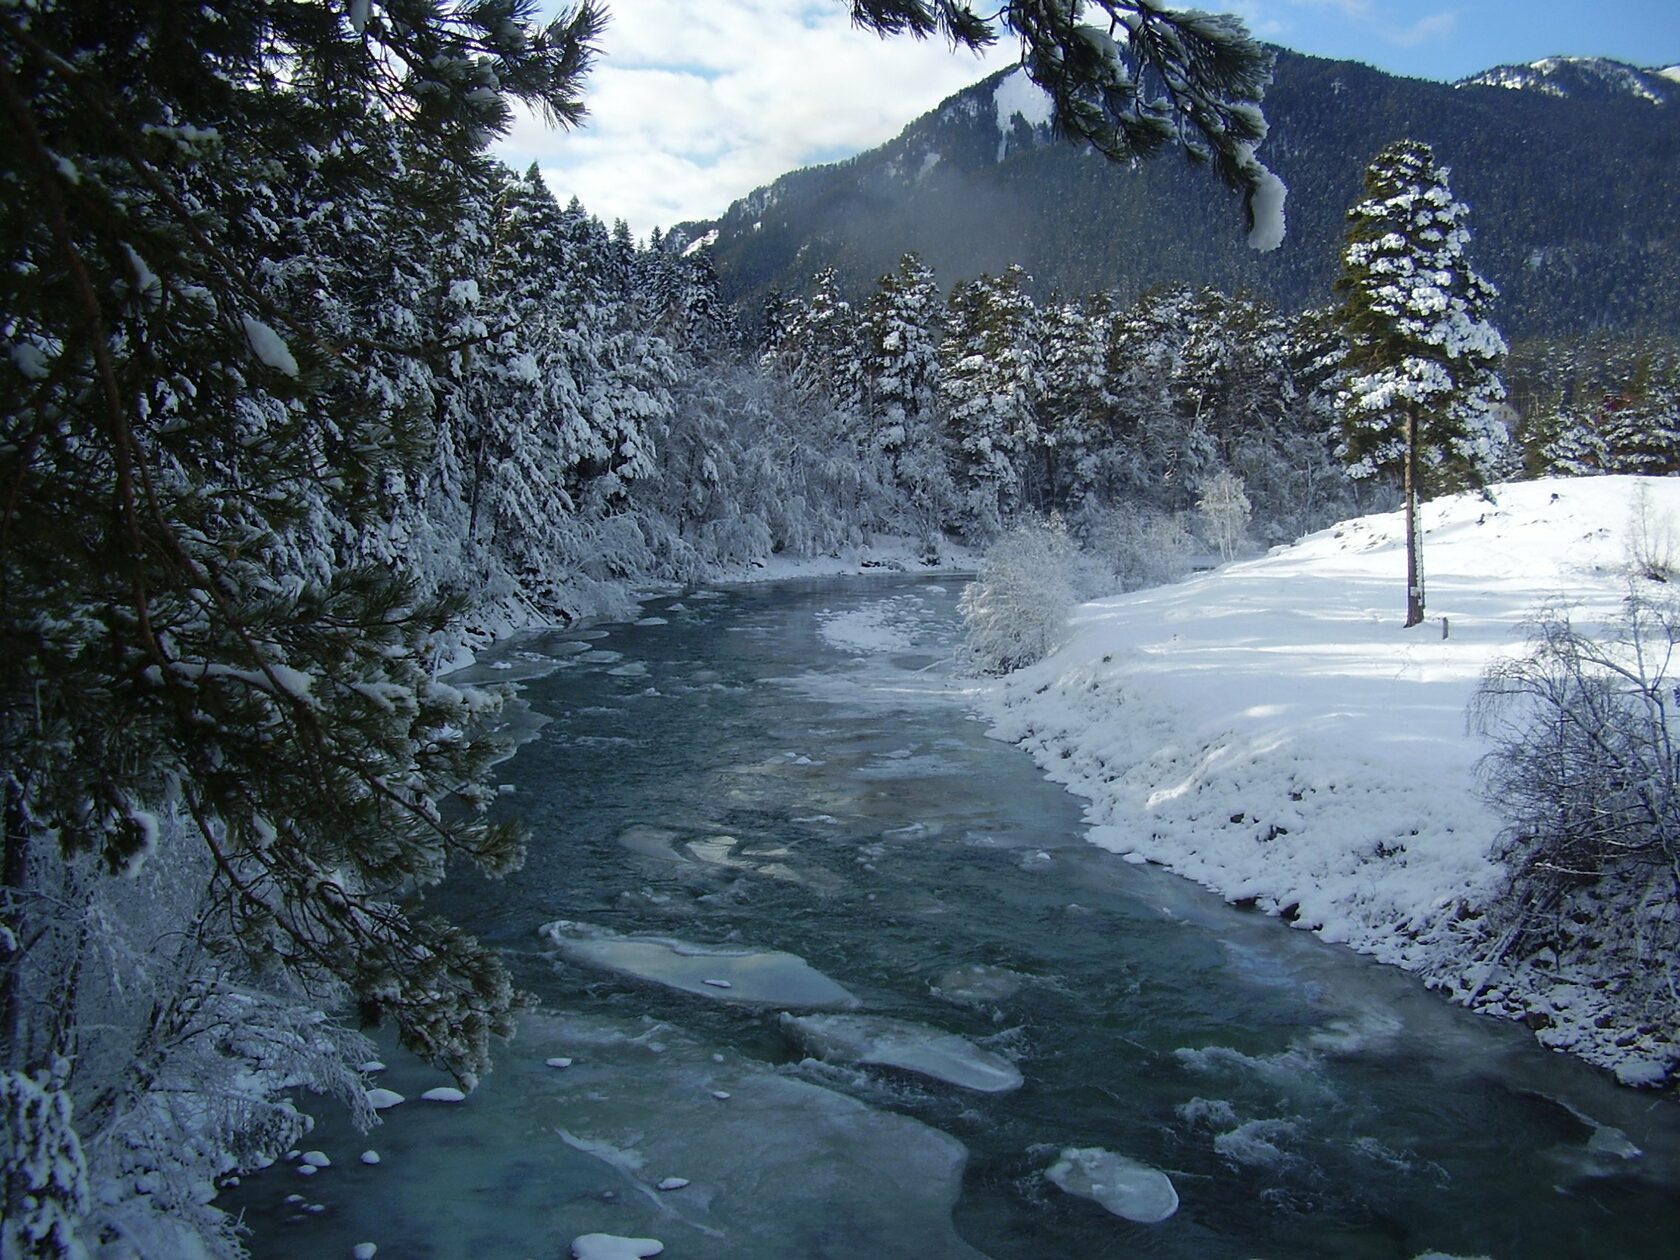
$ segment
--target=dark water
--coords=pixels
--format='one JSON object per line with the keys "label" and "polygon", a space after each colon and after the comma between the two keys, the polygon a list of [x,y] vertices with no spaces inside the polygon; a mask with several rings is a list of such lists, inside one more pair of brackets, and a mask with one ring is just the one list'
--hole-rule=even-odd
{"label": "dark water", "polygon": [[[1076,801],[1040,779],[1026,755],[987,739],[946,670],[958,585],[883,579],[782,585],[655,601],[644,610],[665,623],[609,627],[580,654],[574,633],[515,643],[489,679],[565,664],[525,685],[524,698],[551,721],[498,774],[534,835],[526,870],[502,883],[461,877],[432,902],[505,951],[538,1005],[481,1090],[457,1108],[414,1099],[442,1078],[393,1054],[382,1082],[411,1098],[364,1138],[326,1114],[310,1141],[334,1162],[310,1178],[283,1164],[239,1188],[258,1256],[341,1255],[374,1240],[381,1256],[562,1256],[571,1237],[596,1230],[664,1239],[668,1256],[1317,1257],[1671,1257],[1680,1252],[1680,1110],[1538,1048],[1524,1031],[1453,1009],[1405,977],[1083,843]],[[869,1011],[960,1034],[1017,1062],[1024,1087],[987,1096],[901,1072],[803,1063],[769,1009],[695,996],[558,960],[535,929],[560,917],[622,932],[790,951],[848,988]],[[1101,1147],[1168,1171],[1182,1200],[1162,1224],[1135,1225],[1053,1187],[1043,1173],[1064,1147]],[[885,653],[846,650],[847,632],[883,623],[894,633]],[[692,1183],[671,1193],[650,1188],[669,1171]]]}

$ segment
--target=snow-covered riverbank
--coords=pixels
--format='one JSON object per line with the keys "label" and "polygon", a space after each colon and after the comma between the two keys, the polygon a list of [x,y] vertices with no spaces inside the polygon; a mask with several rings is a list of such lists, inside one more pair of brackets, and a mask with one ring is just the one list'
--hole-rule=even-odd
{"label": "snow-covered riverbank", "polygon": [[1399,513],[1361,518],[1308,537],[1295,545],[1179,584],[1088,603],[1074,610],[1067,640],[1049,659],[1004,679],[982,702],[996,735],[1031,750],[1050,777],[1086,799],[1091,841],[1134,860],[1160,863],[1234,901],[1247,901],[1460,994],[1480,987],[1479,1006],[1538,1025],[1541,1040],[1614,1070],[1628,1082],[1654,1083],[1675,1060],[1674,1028],[1636,1024],[1615,1008],[1613,976],[1525,971],[1489,976],[1470,962],[1477,915],[1499,884],[1501,872],[1488,852],[1503,822],[1476,791],[1476,763],[1487,747],[1466,726],[1466,707],[1488,663],[1524,648],[1523,622],[1546,604],[1570,608],[1582,624],[1613,614],[1626,593],[1630,530],[1643,495],[1648,533],[1680,532],[1680,480],[1608,477],[1523,483],[1428,504],[1423,514],[1429,622],[1404,630],[1404,537]]}

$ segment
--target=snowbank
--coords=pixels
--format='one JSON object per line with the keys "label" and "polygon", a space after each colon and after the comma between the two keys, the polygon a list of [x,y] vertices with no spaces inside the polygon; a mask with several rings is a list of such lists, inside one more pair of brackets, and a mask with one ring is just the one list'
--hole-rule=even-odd
{"label": "snowbank", "polygon": [[[1158,862],[1233,901],[1247,901],[1462,995],[1489,979],[1468,963],[1478,915],[1501,875],[1488,850],[1503,824],[1476,791],[1475,766],[1486,747],[1466,727],[1466,707],[1489,661],[1524,649],[1523,622],[1546,603],[1571,607],[1581,622],[1614,614],[1625,592],[1630,527],[1643,494],[1650,533],[1680,519],[1680,480],[1610,477],[1523,483],[1430,503],[1422,510],[1428,622],[1405,630],[1403,517],[1396,513],[1352,520],[1260,558],[1174,585],[1089,603],[1073,611],[1067,640],[1048,660],[1006,678],[982,701],[996,736],[1028,747],[1051,778],[1086,798],[1090,840],[1131,860]],[[1560,1012],[1545,998],[1546,976],[1520,972],[1486,987],[1478,1002],[1510,1017],[1545,1010],[1545,1040],[1636,1079],[1673,1046],[1630,1038],[1603,993]]]}

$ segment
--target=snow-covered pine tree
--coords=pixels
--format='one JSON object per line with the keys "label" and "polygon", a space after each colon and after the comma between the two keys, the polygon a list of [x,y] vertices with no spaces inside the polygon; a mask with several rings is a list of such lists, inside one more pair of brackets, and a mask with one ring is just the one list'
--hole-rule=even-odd
{"label": "snow-covered pine tree", "polygon": [[811,297],[791,309],[786,332],[775,356],[778,368],[790,382],[796,396],[807,404],[826,407],[855,419],[862,410],[864,388],[859,315],[842,296],[836,271],[827,267],[813,277]]}
{"label": "snow-covered pine tree", "polygon": [[1653,346],[1637,347],[1625,387],[1602,400],[1598,428],[1609,450],[1612,471],[1650,475],[1670,475],[1680,472],[1680,358],[1672,350]]}
{"label": "snow-covered pine tree", "polygon": [[1042,314],[1043,373],[1044,391],[1040,407],[1040,421],[1045,437],[1038,449],[1032,496],[1048,511],[1075,513],[1097,494],[1099,457],[1105,441],[1109,411],[1105,388],[1107,331],[1113,313],[1106,298],[1095,294],[1081,303],[1050,302]]}
{"label": "snow-covered pine tree", "polygon": [[[233,0],[207,7],[115,0],[98,8],[46,1],[0,9],[0,235],[0,474],[8,487],[0,563],[0,784],[5,835],[0,874],[0,1070],[74,1101],[46,1125],[9,1113],[43,1105],[28,1089],[6,1089],[0,1130],[33,1134],[70,1160],[63,1130],[102,1092],[157,1088],[141,1071],[118,1082],[80,1076],[95,1034],[26,947],[87,905],[100,872],[135,873],[163,846],[195,844],[216,883],[189,923],[218,922],[219,966],[319,994],[338,990],[368,1019],[393,1018],[405,1043],[470,1082],[486,1064],[490,1038],[511,1028],[512,986],[496,957],[453,927],[402,908],[399,893],[438,880],[452,858],[504,872],[520,855],[518,829],[485,823],[483,782],[494,744],[475,733],[495,699],[433,680],[435,644],[452,606],[420,597],[403,569],[341,563],[316,544],[353,531],[310,516],[357,520],[363,487],[386,485],[416,393],[380,389],[392,354],[435,364],[461,348],[394,320],[353,326],[370,299],[332,290],[349,269],[325,267],[307,284],[323,233],[339,230],[345,252],[394,223],[392,201],[421,187],[393,187],[393,148],[408,173],[446,191],[508,120],[510,93],[568,120],[601,18],[587,3],[540,27],[525,0],[462,4]],[[3,1213],[11,1230],[40,1205],[6,1162]],[[296,222],[311,204],[330,206],[330,218]],[[57,1206],[77,1210],[72,1185]]]}
{"label": "snow-covered pine tree", "polygon": [[947,339],[941,344],[941,399],[956,484],[964,502],[962,528],[973,537],[988,538],[999,534],[1023,503],[1022,471],[1027,452],[1042,440],[1036,415],[1043,391],[1039,313],[1025,286],[1029,279],[1022,268],[1014,264],[998,277],[985,275],[957,287],[948,304]]}
{"label": "snow-covered pine tree", "polygon": [[1109,432],[1093,464],[1100,496],[1108,502],[1136,501],[1174,513],[1193,507],[1193,491],[1184,474],[1183,436],[1173,382],[1179,377],[1184,343],[1194,319],[1195,295],[1187,286],[1166,286],[1146,292],[1132,307],[1114,313],[1107,330],[1103,380]]}
{"label": "snow-covered pine tree", "polygon": [[869,442],[882,452],[896,452],[905,445],[908,427],[931,414],[938,400],[940,369],[938,349],[944,322],[944,303],[931,272],[914,253],[903,255],[896,271],[882,275],[867,305],[862,328],[862,364],[868,402]]}
{"label": "snow-covered pine tree", "polygon": [[1425,143],[1404,139],[1384,148],[1365,171],[1366,198],[1351,208],[1339,290],[1348,345],[1342,393],[1344,454],[1355,477],[1400,474],[1406,519],[1408,568],[1406,626],[1421,622],[1425,605],[1417,506],[1421,494],[1482,483],[1503,435],[1491,410],[1505,395],[1497,370],[1507,346],[1487,316],[1497,291],[1472,269],[1466,257],[1468,207],[1453,198],[1446,170]]}

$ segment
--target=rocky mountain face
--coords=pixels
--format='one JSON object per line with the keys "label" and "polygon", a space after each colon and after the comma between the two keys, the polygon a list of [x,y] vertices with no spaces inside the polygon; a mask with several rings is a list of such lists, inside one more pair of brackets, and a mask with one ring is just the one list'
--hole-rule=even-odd
{"label": "rocky mountain face", "polygon": [[1456,86],[1491,86],[1535,91],[1556,97],[1611,102],[1633,100],[1659,106],[1680,102],[1680,66],[1652,70],[1642,69],[1609,59],[1594,57],[1549,57],[1521,65],[1502,65],[1460,81]]}
{"label": "rocky mountain face", "polygon": [[1402,136],[1424,140],[1450,168],[1454,193],[1471,206],[1472,262],[1503,291],[1496,319],[1514,337],[1673,330],[1680,316],[1680,98],[1680,70],[1646,71],[1598,60],[1561,58],[1497,70],[1456,85],[1393,76],[1360,64],[1280,52],[1266,108],[1272,131],[1260,155],[1290,185],[1288,238],[1279,250],[1261,255],[1246,248],[1242,208],[1206,171],[1173,157],[1127,169],[1052,137],[1041,96],[1018,70],[998,73],[958,93],[884,145],[841,163],[795,171],[741,199],[716,221],[678,226],[678,241],[716,233],[712,246],[724,293],[750,315],[772,289],[801,294],[819,268],[834,266],[848,295],[861,297],[907,250],[919,253],[945,285],[1022,263],[1041,298],[1111,289],[1126,301],[1158,284],[1180,282],[1256,292],[1288,311],[1331,302],[1347,208],[1358,199],[1363,168],[1383,145]]}

